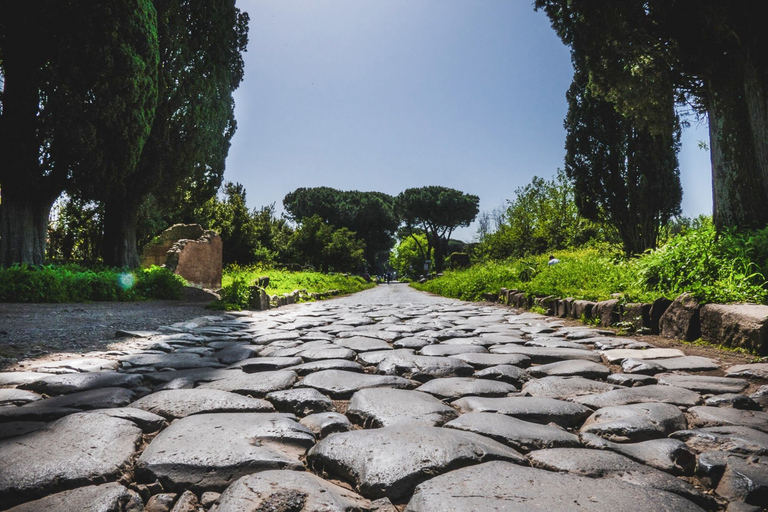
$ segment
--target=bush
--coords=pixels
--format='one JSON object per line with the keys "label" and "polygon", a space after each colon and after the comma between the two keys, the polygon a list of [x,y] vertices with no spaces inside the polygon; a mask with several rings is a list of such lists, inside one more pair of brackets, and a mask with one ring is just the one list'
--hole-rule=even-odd
{"label": "bush", "polygon": [[185,282],[182,278],[163,268],[158,267],[130,272],[112,268],[89,269],[76,265],[55,266],[51,265],[37,267],[22,265],[16,265],[0,270],[0,302],[45,302],[52,303],[98,301],[127,301],[141,299],[179,299]]}

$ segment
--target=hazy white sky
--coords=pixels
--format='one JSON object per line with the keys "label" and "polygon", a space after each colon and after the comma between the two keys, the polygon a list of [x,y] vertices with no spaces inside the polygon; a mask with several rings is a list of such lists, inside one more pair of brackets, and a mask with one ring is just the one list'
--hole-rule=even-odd
{"label": "hazy white sky", "polygon": [[[250,14],[249,46],[245,58],[245,78],[235,95],[238,129],[229,152],[225,180],[239,182],[246,186],[248,206],[258,207],[275,202],[280,212],[284,195],[299,187],[328,186],[345,190],[379,191],[395,195],[407,188],[438,184],[480,196],[480,211],[495,209],[536,175],[550,179],[563,163],[565,134],[562,123],[567,109],[565,94],[573,75],[568,50],[555,34],[543,12],[534,12],[531,0],[237,0],[238,7]],[[708,152],[698,149],[698,140],[708,141],[706,125],[685,130],[680,158],[684,193],[684,215],[711,213],[711,182]],[[455,237],[470,241],[477,227],[457,231]]]}

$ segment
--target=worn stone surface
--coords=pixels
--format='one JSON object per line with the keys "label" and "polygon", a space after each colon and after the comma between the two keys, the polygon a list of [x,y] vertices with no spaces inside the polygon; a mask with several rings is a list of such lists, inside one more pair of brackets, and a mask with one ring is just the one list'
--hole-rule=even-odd
{"label": "worn stone surface", "polygon": [[104,512],[144,512],[144,505],[138,494],[117,483],[113,482],[99,485],[87,486],[50,495],[46,497],[19,505],[11,508],[9,512],[37,512],[49,510],[59,512],[81,512],[85,511]]}
{"label": "worn stone surface", "polygon": [[649,487],[638,486],[615,479],[597,479],[558,473],[501,462],[489,462],[485,464],[461,469],[436,477],[418,486],[405,512],[431,512],[445,510],[458,512],[522,510],[545,510],[549,512],[570,512],[577,510],[596,512],[614,512],[620,510],[649,510],[669,512],[700,512],[704,510],[689,500],[668,492]]}
{"label": "worn stone surface", "polygon": [[329,411],[333,409],[333,403],[329,398],[313,388],[297,388],[273,392],[266,395],[266,399],[268,400],[280,411],[293,413],[302,416],[315,413]]}
{"label": "worn stone surface", "polygon": [[330,483],[310,473],[293,471],[273,470],[245,476],[230,485],[220,497],[217,512],[241,512],[247,510],[256,510],[318,512],[330,511],[349,512],[367,512],[372,510],[371,502],[349,490]]}
{"label": "worn stone surface", "polygon": [[651,348],[649,349],[617,349],[605,350],[600,352],[604,360],[611,364],[618,364],[627,359],[643,360],[650,359],[657,359],[679,357],[686,356],[680,349],[658,348]]}
{"label": "worn stone surface", "polygon": [[590,433],[582,433],[581,440],[587,448],[610,450],[628,457],[636,461],[675,475],[692,475],[696,465],[696,456],[685,443],[679,440],[667,438],[655,439],[633,443],[616,443]]}
{"label": "worn stone surface", "polygon": [[747,427],[737,426],[719,426],[677,431],[670,436],[683,441],[695,451],[701,453],[709,451],[728,452],[749,455],[768,455],[768,433]]}
{"label": "worn stone surface", "polygon": [[236,479],[249,473],[271,469],[283,469],[300,470],[304,468],[300,458],[314,443],[314,435],[305,427],[293,420],[291,416],[278,413],[220,413],[192,415],[176,421],[158,435],[143,452],[137,463],[140,479],[144,481],[159,479],[166,490],[211,490],[220,492]]}
{"label": "worn stone surface", "polygon": [[145,396],[134,402],[129,406],[157,414],[167,419],[182,418],[194,414],[224,412],[273,412],[274,408],[271,403],[265,400],[247,397],[234,393],[212,389],[201,389],[197,388],[161,391]]}
{"label": "worn stone surface", "polygon": [[491,413],[466,413],[444,425],[445,427],[477,433],[498,441],[524,453],[534,450],[557,447],[580,447],[579,437],[555,426],[537,424],[521,420],[513,417]]}
{"label": "worn stone surface", "polygon": [[16,406],[28,404],[42,399],[43,397],[33,392],[20,389],[15,389],[0,389],[0,407],[7,406]]}
{"label": "worn stone surface", "polygon": [[285,370],[281,370],[270,372],[262,372],[251,374],[236,370],[228,370],[224,376],[198,386],[201,389],[213,389],[258,397],[262,397],[271,392],[286,389],[294,385],[297,379],[297,374],[292,371]]}
{"label": "worn stone surface", "polygon": [[610,370],[602,364],[584,360],[568,360],[532,367],[528,369],[528,373],[535,377],[557,376],[561,377],[574,376],[582,377],[590,379],[606,379],[610,374]]}
{"label": "worn stone surface", "polygon": [[326,370],[307,375],[300,384],[306,387],[312,387],[332,398],[342,399],[351,397],[354,392],[367,388],[388,387],[399,389],[413,387],[410,381],[401,377],[393,376],[363,374],[337,370]]}
{"label": "worn stone surface", "polygon": [[734,393],[740,393],[749,385],[745,379],[711,376],[698,376],[675,374],[658,374],[656,377],[659,384],[680,387],[703,393],[711,394]]}
{"label": "worn stone surface", "polygon": [[701,337],[700,312],[701,307],[694,297],[688,293],[684,293],[676,298],[672,302],[662,315],[659,322],[659,326],[660,334],[665,337],[688,341],[692,341]]}
{"label": "worn stone surface", "polygon": [[674,405],[662,403],[645,403],[606,407],[599,409],[586,420],[580,429],[581,433],[591,433],[615,442],[635,442],[664,437],[675,431],[687,428],[686,420],[682,412]]}
{"label": "worn stone surface", "polygon": [[10,438],[0,442],[0,503],[13,505],[57,491],[79,486],[103,483],[119,477],[138,447],[142,431],[129,421],[104,415],[80,413],[70,415],[24,436]]}
{"label": "worn stone surface", "polygon": [[593,408],[641,403],[654,402],[668,403],[680,406],[693,406],[701,402],[700,394],[690,390],[669,386],[653,385],[623,389],[619,389],[596,395],[592,395],[574,398],[575,401]]}
{"label": "worn stone surface", "polygon": [[753,428],[764,432],[768,432],[768,413],[761,411],[753,411],[719,407],[699,406],[688,409],[689,421],[691,428],[701,427],[720,426],[740,426]]}
{"label": "worn stone surface", "polygon": [[524,370],[512,365],[505,364],[486,368],[482,370],[477,371],[474,375],[476,378],[494,380],[505,382],[518,386],[522,386],[523,383],[530,379],[530,375]]}
{"label": "worn stone surface", "polygon": [[618,388],[618,386],[581,377],[561,377],[551,376],[529,381],[523,385],[522,391],[532,396],[565,399],[586,395],[593,395],[613,390]]}
{"label": "worn stone surface", "polygon": [[416,425],[439,426],[457,417],[458,413],[452,408],[430,394],[408,390],[380,388],[371,388],[358,391],[351,398],[347,412],[347,416],[357,423],[365,427],[382,427],[406,425]]}
{"label": "worn stone surface", "polygon": [[596,362],[600,361],[600,355],[590,350],[580,349],[553,348],[537,347],[530,347],[515,345],[498,345],[491,347],[490,352],[498,354],[515,354],[527,356],[532,363],[543,364],[572,359],[581,359]]}
{"label": "worn stone surface", "polygon": [[451,403],[462,413],[475,412],[494,412],[515,417],[522,420],[542,424],[554,423],[566,428],[579,427],[592,412],[589,408],[575,403],[544,397],[512,397],[498,398],[476,397],[465,397]]}
{"label": "worn stone surface", "polygon": [[518,452],[495,441],[476,434],[437,427],[426,427],[417,425],[353,431],[332,435],[321,441],[308,452],[307,460],[311,468],[323,471],[352,483],[360,494],[370,499],[386,496],[394,501],[410,494],[415,486],[433,476],[455,468],[492,460],[502,460],[523,463],[523,459]]}
{"label": "worn stone surface", "polygon": [[144,378],[140,375],[112,372],[93,373],[83,373],[52,375],[19,386],[19,388],[52,395],[66,394],[104,387],[119,387],[134,388],[144,385]]}
{"label": "worn stone surface", "polygon": [[768,354],[768,305],[746,304],[731,305],[723,304],[705,304],[700,311],[701,335],[703,340],[729,346],[743,348],[764,355]]}
{"label": "worn stone surface", "polygon": [[473,396],[502,397],[517,392],[517,388],[511,384],[491,380],[470,378],[454,377],[452,378],[440,378],[431,380],[420,386],[415,390],[431,394],[442,399],[446,399],[459,398],[465,396]]}
{"label": "worn stone surface", "polygon": [[344,432],[352,429],[352,425],[345,415],[335,412],[324,412],[308,415],[301,419],[300,423],[311,430],[317,438],[323,438],[330,434],[338,432]]}
{"label": "worn stone surface", "polygon": [[726,376],[731,377],[738,377],[753,378],[768,379],[768,363],[753,363],[751,364],[737,365],[729,367],[726,371]]}
{"label": "worn stone surface", "polygon": [[435,378],[468,376],[474,373],[473,367],[465,362],[451,357],[407,355],[396,355],[385,359],[378,364],[377,371],[382,374],[389,375],[397,375],[422,382]]}

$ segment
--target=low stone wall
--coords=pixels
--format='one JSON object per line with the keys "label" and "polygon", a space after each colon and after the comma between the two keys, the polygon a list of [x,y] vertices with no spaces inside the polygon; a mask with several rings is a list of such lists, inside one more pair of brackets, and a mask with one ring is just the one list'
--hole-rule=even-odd
{"label": "low stone wall", "polygon": [[184,278],[189,282],[195,285],[210,289],[217,289],[221,288],[223,246],[221,238],[218,234],[210,230],[204,230],[199,224],[177,224],[166,230],[154,241],[146,246],[142,254],[141,261],[142,266],[160,265],[165,267]]}
{"label": "low stone wall", "polygon": [[523,309],[529,309],[533,306],[541,307],[548,315],[585,320],[596,320],[602,325],[627,327],[637,332],[651,334],[659,334],[665,337],[689,341],[700,339],[712,343],[737,348],[744,348],[761,355],[768,355],[768,305],[738,304],[727,305],[713,304],[701,305],[688,293],[682,294],[673,301],[665,298],[658,299],[652,303],[621,303],[618,299],[596,302],[568,298],[560,299],[551,296],[543,297],[532,297],[519,290],[502,288],[496,298],[502,303]]}

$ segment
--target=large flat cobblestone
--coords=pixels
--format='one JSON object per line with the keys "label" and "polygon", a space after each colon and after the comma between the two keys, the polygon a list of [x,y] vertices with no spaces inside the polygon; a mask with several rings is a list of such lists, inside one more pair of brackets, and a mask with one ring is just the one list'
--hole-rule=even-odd
{"label": "large flat cobblestone", "polygon": [[730,368],[716,359],[688,356],[682,351],[655,347],[643,340],[506,307],[456,301],[418,292],[403,284],[391,284],[337,299],[263,311],[213,314],[135,334],[117,350],[90,353],[58,362],[23,365],[27,372],[0,372],[0,510],[209,511],[483,511],[764,510],[768,503],[768,423],[765,363]]}

